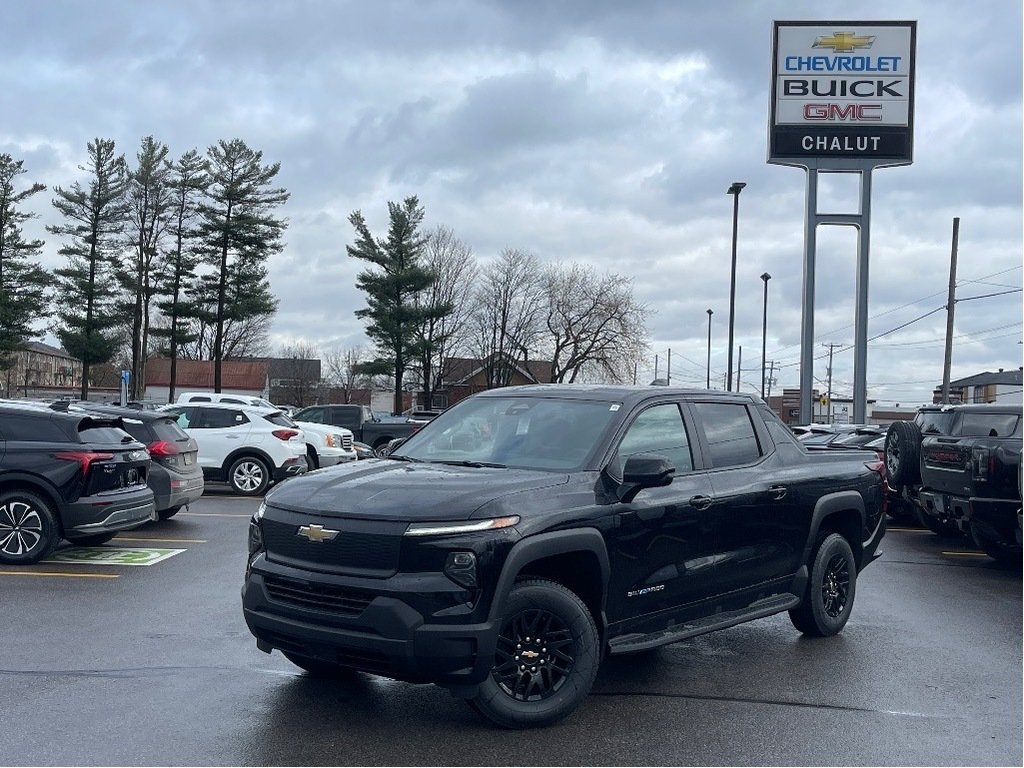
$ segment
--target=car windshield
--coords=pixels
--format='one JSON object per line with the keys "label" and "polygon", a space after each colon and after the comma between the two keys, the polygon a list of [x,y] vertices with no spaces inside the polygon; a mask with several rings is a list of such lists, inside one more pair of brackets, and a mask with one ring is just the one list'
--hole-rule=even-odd
{"label": "car windshield", "polygon": [[479,397],[464,402],[434,419],[393,453],[392,457],[418,461],[485,466],[502,466],[555,471],[580,470],[620,408],[617,403],[570,399],[512,397]]}

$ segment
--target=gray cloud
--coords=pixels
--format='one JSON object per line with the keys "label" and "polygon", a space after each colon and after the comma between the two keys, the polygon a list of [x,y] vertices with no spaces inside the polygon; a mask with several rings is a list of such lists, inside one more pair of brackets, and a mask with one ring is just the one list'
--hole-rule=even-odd
{"label": "gray cloud", "polygon": [[[281,302],[273,333],[276,344],[300,337],[327,345],[366,344],[353,311],[363,303],[353,281],[360,267],[344,254],[352,235],[347,214],[361,208],[374,230],[384,230],[387,201],[418,194],[431,224],[446,224],[484,260],[505,247],[525,248],[546,261],[574,259],[628,276],[651,311],[650,328],[661,366],[670,346],[677,376],[704,381],[708,306],[714,308],[712,368],[724,373],[731,228],[730,181],[749,183],[741,198],[736,330],[751,384],[759,377],[762,271],[770,272],[768,355],[784,364],[779,385],[796,386],[799,349],[804,173],[764,163],[772,19],[848,18],[848,3],[788,2],[783,9],[753,3],[605,2],[422,2],[258,4],[239,2],[41,4],[20,0],[4,4],[5,66],[0,72],[0,149],[25,160],[31,179],[66,187],[74,181],[89,138],[110,136],[130,159],[143,135],[154,134],[178,153],[238,135],[282,165],[280,180],[291,192],[286,250],[271,261],[271,283]],[[1009,0],[976,4],[870,0],[854,9],[858,17],[919,19],[915,165],[874,174],[869,334],[882,333],[945,303],[951,219],[961,216],[961,296],[978,295],[1021,284],[1021,6]],[[906,402],[925,400],[940,379],[945,316],[941,311],[871,344],[868,375],[871,396]],[[1020,364],[1021,294],[958,303],[954,376]],[[854,278],[851,236],[820,234],[816,323],[817,343],[852,341]],[[53,220],[52,189],[34,200],[39,237]],[[852,381],[852,352],[837,352],[832,377],[840,388]],[[59,243],[50,241],[44,260],[56,266]],[[824,379],[825,361],[816,361],[815,375]]]}

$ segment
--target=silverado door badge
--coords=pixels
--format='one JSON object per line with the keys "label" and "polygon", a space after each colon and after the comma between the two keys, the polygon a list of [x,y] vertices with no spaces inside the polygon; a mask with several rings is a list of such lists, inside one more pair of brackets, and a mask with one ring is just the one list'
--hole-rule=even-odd
{"label": "silverado door badge", "polygon": [[316,543],[321,543],[328,540],[332,540],[338,535],[339,531],[325,528],[323,526],[314,524],[315,525],[301,526],[298,530],[297,535],[306,537],[310,541]]}

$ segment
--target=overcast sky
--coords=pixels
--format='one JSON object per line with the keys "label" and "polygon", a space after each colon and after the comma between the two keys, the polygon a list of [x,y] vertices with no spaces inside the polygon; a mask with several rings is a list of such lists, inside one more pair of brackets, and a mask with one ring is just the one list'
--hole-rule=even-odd
{"label": "overcast sky", "polygon": [[[658,353],[661,374],[671,346],[673,383],[704,386],[708,308],[713,308],[712,372],[720,387],[725,373],[732,215],[731,181],[745,181],[739,216],[736,343],[743,346],[744,389],[758,390],[760,373],[763,272],[770,272],[767,357],[781,365],[776,388],[798,386],[805,172],[766,163],[772,20],[885,20],[918,20],[914,164],[875,172],[873,177],[869,337],[881,334],[945,304],[953,217],[960,216],[958,298],[1020,289],[1022,276],[1022,21],[1020,0],[900,2],[681,2],[225,2],[47,2],[16,0],[3,3],[4,65],[0,70],[0,150],[26,162],[25,180],[51,187],[34,199],[40,216],[29,232],[56,221],[51,188],[74,183],[92,137],[112,138],[132,163],[142,137],[152,133],[175,154],[238,136],[282,167],[278,181],[291,192],[285,250],[270,261],[271,288],[281,301],[272,332],[274,347],[301,338],[327,348],[367,344],[354,311],[364,305],[353,279],[361,265],[344,254],[354,237],[347,215],[360,208],[376,233],[386,228],[386,202],[417,194],[427,213],[427,226],[447,225],[484,261],[506,247],[529,250],[545,261],[577,260],[633,279],[637,297],[651,308],[649,379]],[[942,310],[868,345],[868,398],[907,405],[924,402],[941,379],[946,315]],[[855,238],[852,230],[829,228],[819,233],[816,339],[822,354],[835,342],[833,390],[852,393],[853,341]],[[1022,364],[1020,292],[957,304],[952,377]],[[830,210],[853,210],[855,188],[839,184],[821,190]],[[45,266],[62,264],[52,236],[45,249]],[[814,376],[824,381],[828,359],[818,359]]]}

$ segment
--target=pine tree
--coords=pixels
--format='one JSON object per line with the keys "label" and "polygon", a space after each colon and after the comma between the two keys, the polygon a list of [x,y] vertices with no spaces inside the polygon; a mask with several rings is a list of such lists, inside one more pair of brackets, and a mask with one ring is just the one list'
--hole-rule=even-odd
{"label": "pine tree", "polygon": [[[252,150],[239,138],[229,142],[222,140],[209,148],[207,153],[209,180],[205,197],[200,206],[200,233],[204,246],[204,259],[213,269],[216,285],[216,310],[214,320],[214,390],[220,393],[222,384],[221,363],[225,355],[225,323],[242,321],[274,311],[276,304],[269,292],[265,264],[270,255],[283,249],[282,236],[287,223],[273,215],[275,209],[286,202],[289,196],[285,189],[270,186],[280,169],[280,163],[262,166],[262,152]],[[232,281],[250,278],[261,274],[259,285],[248,285],[240,292],[232,289]],[[250,300],[247,291],[258,289],[266,292]],[[237,306],[230,303],[232,295],[239,297]],[[242,316],[247,311],[255,314]]]}
{"label": "pine tree", "polygon": [[71,239],[58,251],[68,259],[68,266],[56,270],[58,289],[61,300],[58,305],[55,332],[65,349],[83,362],[81,394],[83,400],[88,398],[90,368],[92,364],[107,362],[113,357],[120,340],[115,330],[120,322],[114,309],[117,296],[110,263],[123,243],[122,237],[128,212],[125,195],[128,180],[127,167],[123,155],[115,155],[114,140],[97,139],[88,143],[89,165],[79,167],[90,175],[85,189],[77,180],[68,190],[56,186],[53,204],[66,220],[63,224],[46,227],[49,232]]}
{"label": "pine tree", "polygon": [[47,288],[51,281],[50,275],[37,263],[29,261],[39,255],[44,244],[43,240],[25,240],[21,225],[36,215],[18,209],[22,204],[32,196],[45,189],[44,185],[35,183],[20,192],[15,190],[15,178],[26,172],[21,161],[15,161],[10,154],[0,154],[0,370],[8,370],[13,364],[13,352],[23,349],[28,341],[41,334],[32,327],[33,322],[47,314]]}
{"label": "pine tree", "polygon": [[129,172],[126,194],[128,217],[126,228],[126,240],[130,245],[128,256],[123,263],[115,263],[114,273],[124,293],[119,309],[119,316],[130,318],[131,358],[131,398],[141,399],[145,385],[145,364],[148,353],[151,305],[157,282],[156,266],[161,242],[167,232],[173,200],[173,192],[169,185],[171,170],[167,160],[168,148],[150,136],[143,138],[137,157],[138,166]]}
{"label": "pine tree", "polygon": [[405,370],[420,352],[417,342],[418,329],[428,317],[452,311],[449,305],[440,306],[418,303],[417,297],[433,283],[437,276],[421,264],[421,255],[427,238],[418,232],[425,214],[416,197],[412,195],[401,204],[388,202],[390,224],[387,239],[379,241],[372,236],[360,211],[353,212],[348,218],[356,231],[356,245],[346,247],[348,255],[376,266],[380,270],[366,269],[357,274],[356,286],[366,293],[368,307],[355,311],[356,316],[367,321],[366,334],[377,346],[377,358],[362,367],[363,372],[371,374],[387,372],[393,375],[394,395],[394,413],[402,412],[402,390]]}
{"label": "pine tree", "polygon": [[170,361],[169,403],[174,401],[178,358],[182,347],[196,339],[188,327],[188,321],[196,315],[197,310],[194,303],[194,293],[197,279],[195,271],[199,263],[195,226],[198,213],[198,204],[208,184],[205,161],[194,148],[183,154],[173,166],[168,182],[172,197],[170,208],[169,234],[173,240],[172,248],[164,254],[159,266],[160,281],[160,296],[155,305],[168,321],[167,327],[150,331],[156,336],[166,339]]}

